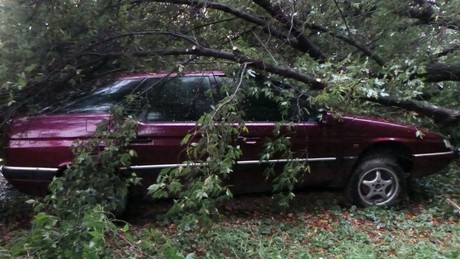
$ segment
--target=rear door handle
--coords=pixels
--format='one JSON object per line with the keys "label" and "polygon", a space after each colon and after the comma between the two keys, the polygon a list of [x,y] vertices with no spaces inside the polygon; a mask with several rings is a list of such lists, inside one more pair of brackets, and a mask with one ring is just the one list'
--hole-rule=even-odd
{"label": "rear door handle", "polygon": [[239,136],[237,140],[245,143],[251,145],[257,144],[257,142],[261,139],[258,137],[245,137]]}

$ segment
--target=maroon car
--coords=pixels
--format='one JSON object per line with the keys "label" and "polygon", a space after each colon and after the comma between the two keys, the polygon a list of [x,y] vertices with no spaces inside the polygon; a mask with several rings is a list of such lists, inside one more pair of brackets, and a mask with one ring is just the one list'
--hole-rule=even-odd
{"label": "maroon car", "polygon": [[[211,110],[211,106],[218,101],[220,89],[231,80],[219,71],[181,75],[154,74],[120,77],[93,91],[39,115],[17,118],[11,122],[8,141],[5,150],[5,163],[1,170],[6,179],[20,191],[32,194],[44,194],[51,179],[65,170],[73,159],[71,147],[76,139],[90,138],[99,122],[107,118],[111,107],[133,92],[144,96],[149,105],[135,113],[139,117],[137,139],[130,145],[138,154],[130,168],[144,179],[144,185],[153,184],[161,169],[181,166],[186,159],[183,154],[184,146],[180,144],[186,134],[196,129],[195,121],[203,114]],[[449,141],[437,134],[426,130],[420,131],[414,127],[378,119],[344,115],[338,118],[309,106],[307,101],[302,102],[298,96],[292,98],[298,102],[294,106],[297,117],[289,122],[295,126],[288,133],[292,143],[291,150],[297,156],[295,160],[307,162],[311,169],[305,176],[302,186],[343,187],[353,203],[363,206],[374,205],[392,205],[403,196],[405,179],[417,178],[438,172],[457,156]],[[248,98],[241,103],[248,132],[244,132],[235,142],[240,145],[243,151],[228,182],[235,192],[255,192],[270,189],[270,184],[263,179],[262,168],[268,164],[285,164],[288,159],[260,159],[266,140],[272,138],[275,127],[284,118],[279,109],[280,105],[264,95],[260,95],[256,98]]]}

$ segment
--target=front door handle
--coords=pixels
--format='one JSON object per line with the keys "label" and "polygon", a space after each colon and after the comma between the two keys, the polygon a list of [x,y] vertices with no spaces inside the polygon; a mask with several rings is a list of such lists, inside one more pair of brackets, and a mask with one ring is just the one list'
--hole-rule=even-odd
{"label": "front door handle", "polygon": [[137,143],[151,143],[153,141],[152,138],[137,138],[133,140],[130,142],[134,144]]}

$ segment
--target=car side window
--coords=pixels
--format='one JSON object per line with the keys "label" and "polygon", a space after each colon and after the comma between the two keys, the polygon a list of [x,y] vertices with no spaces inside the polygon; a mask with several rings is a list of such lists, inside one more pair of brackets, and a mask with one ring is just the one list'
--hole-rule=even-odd
{"label": "car side window", "polygon": [[[284,113],[278,102],[262,93],[255,95],[249,96],[242,101],[239,107],[243,112],[243,118],[247,121],[272,122],[286,121],[303,122],[310,122],[308,123],[318,122],[317,109],[311,106],[308,100],[308,96],[304,94],[298,94],[289,98],[287,108]],[[271,82],[271,90],[275,95],[280,93],[284,89],[291,89],[293,86],[277,82]],[[260,81],[248,79],[248,80],[243,81],[243,84],[250,84],[258,86],[260,89],[265,88],[264,81]],[[237,84],[234,78],[224,78],[226,77],[220,79],[221,85],[226,84],[231,86]]]}
{"label": "car side window", "polygon": [[320,112],[318,107],[311,105],[311,104],[308,100],[308,96],[304,95],[300,95],[300,96],[291,99],[290,102],[290,106],[288,112],[289,116],[291,120],[299,122],[300,121],[304,122],[313,123],[319,122],[319,118],[318,116]]}
{"label": "car side window", "polygon": [[284,116],[281,111],[280,105],[275,101],[263,95],[259,95],[258,97],[252,96],[246,99],[244,103],[241,106],[242,111],[243,109],[244,114],[243,118],[248,121],[273,122],[287,120],[297,122],[303,121],[304,122],[318,122],[317,113],[315,113],[313,108],[309,105],[306,98],[292,98],[289,102],[289,106]]}
{"label": "car side window", "polygon": [[148,92],[148,108],[144,118],[144,122],[168,122],[191,121],[196,121],[205,113],[211,111],[212,99],[207,93],[210,88],[210,81],[208,77],[198,76],[194,76],[190,77],[178,77],[157,81],[152,81],[153,84]]}
{"label": "car side window", "polygon": [[244,114],[243,118],[248,121],[282,121],[282,116],[280,111],[279,106],[276,102],[270,99],[263,95],[256,96],[258,97],[253,96],[249,97],[242,103],[241,108],[243,110]]}

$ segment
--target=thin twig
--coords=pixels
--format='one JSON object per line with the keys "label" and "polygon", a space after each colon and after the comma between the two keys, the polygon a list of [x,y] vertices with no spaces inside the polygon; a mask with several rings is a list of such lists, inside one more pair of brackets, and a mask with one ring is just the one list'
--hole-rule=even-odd
{"label": "thin twig", "polygon": [[244,63],[240,73],[240,77],[236,88],[235,90],[229,98],[223,103],[219,105],[213,113],[210,121],[211,124],[215,116],[219,110],[230,102],[234,99],[242,84],[244,73],[246,71],[248,63],[246,62]]}
{"label": "thin twig", "polygon": [[345,16],[342,11],[340,7],[337,2],[337,0],[334,0],[334,2],[338,10],[345,25],[348,33],[349,35],[350,37],[351,35],[351,31],[346,20]]}
{"label": "thin twig", "polygon": [[460,212],[460,206],[452,200],[448,198],[447,197],[447,202],[455,208]]}

